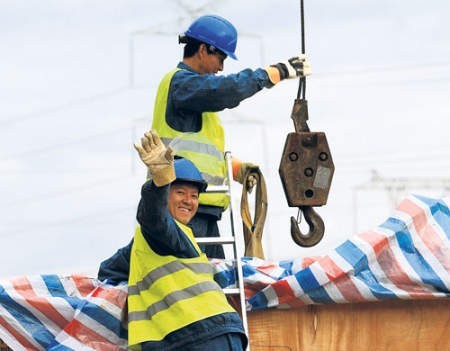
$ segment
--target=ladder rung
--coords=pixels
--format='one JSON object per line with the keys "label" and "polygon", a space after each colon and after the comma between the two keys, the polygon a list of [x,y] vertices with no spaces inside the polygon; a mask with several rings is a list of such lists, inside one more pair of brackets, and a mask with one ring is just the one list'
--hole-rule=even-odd
{"label": "ladder rung", "polygon": [[225,193],[230,191],[228,190],[230,190],[228,185],[221,185],[217,186],[212,185],[208,185],[207,189],[206,190],[207,193]]}
{"label": "ladder rung", "polygon": [[233,237],[202,237],[198,238],[195,238],[196,242],[200,244],[230,244],[235,243],[235,238]]}
{"label": "ladder rung", "polygon": [[239,288],[227,288],[223,289],[223,292],[227,295],[233,295],[240,294],[240,292]]}

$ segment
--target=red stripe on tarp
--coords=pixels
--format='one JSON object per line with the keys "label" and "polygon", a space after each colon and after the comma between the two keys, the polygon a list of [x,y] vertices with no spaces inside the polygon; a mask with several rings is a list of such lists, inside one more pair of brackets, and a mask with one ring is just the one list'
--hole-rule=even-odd
{"label": "red stripe on tarp", "polygon": [[94,331],[90,328],[83,324],[79,320],[73,319],[66,327],[64,330],[67,334],[74,338],[83,344],[88,346],[96,350],[101,351],[105,351],[120,350],[120,348],[112,343],[101,335]]}
{"label": "red stripe on tarp", "polygon": [[325,256],[317,262],[324,270],[331,282],[333,282],[340,292],[344,297],[348,301],[353,302],[368,301],[363,296],[347,274],[328,256]]}
{"label": "red stripe on tarp", "polygon": [[447,272],[450,273],[450,254],[447,245],[442,240],[428,220],[425,212],[422,208],[408,198],[400,203],[397,209],[406,213],[411,216],[417,234],[428,248],[442,265]]}
{"label": "red stripe on tarp", "polygon": [[26,302],[35,308],[53,322],[61,329],[69,322],[65,318],[45,297],[39,296],[35,293],[31,284],[26,277],[18,277],[10,280],[16,292],[20,294],[24,299],[25,297]]}
{"label": "red stripe on tarp", "polygon": [[79,275],[71,275],[71,277],[81,295],[84,297],[90,294],[95,287],[93,283],[91,278],[85,276]]}
{"label": "red stripe on tarp", "polygon": [[427,291],[416,282],[410,279],[407,273],[406,273],[397,259],[389,244],[388,238],[383,234],[372,231],[368,231],[359,234],[358,236],[370,245],[375,248],[376,256],[377,261],[389,280],[396,286],[401,289],[406,291],[411,297],[416,295],[425,297],[428,296],[433,296],[433,294]]}
{"label": "red stripe on tarp", "polygon": [[270,276],[273,271],[278,268],[279,268],[279,266],[275,264],[266,264],[268,265],[264,265],[258,266],[256,267],[258,271],[263,272],[265,274]]}
{"label": "red stripe on tarp", "polygon": [[127,293],[124,291],[116,288],[112,288],[110,287],[106,289],[100,286],[93,291],[91,296],[96,298],[100,298],[103,299],[120,308],[123,308],[127,298]]}
{"label": "red stripe on tarp", "polygon": [[310,256],[302,259],[302,269],[304,269],[308,267],[312,264],[316,262],[317,261],[323,257],[321,256]]}
{"label": "red stripe on tarp", "polygon": [[36,350],[36,346],[29,342],[29,340],[23,336],[23,334],[18,331],[9,324],[4,318],[0,316],[0,325],[6,330],[15,338],[17,342],[21,344],[25,349],[30,350]]}
{"label": "red stripe on tarp", "polygon": [[257,293],[262,290],[270,284],[266,284],[268,283],[254,282],[256,283],[245,283],[244,286],[245,295],[246,299],[248,299]]}
{"label": "red stripe on tarp", "polygon": [[271,285],[278,297],[279,304],[288,302],[291,300],[296,299],[295,293],[294,292],[289,284],[286,280],[281,280]]}

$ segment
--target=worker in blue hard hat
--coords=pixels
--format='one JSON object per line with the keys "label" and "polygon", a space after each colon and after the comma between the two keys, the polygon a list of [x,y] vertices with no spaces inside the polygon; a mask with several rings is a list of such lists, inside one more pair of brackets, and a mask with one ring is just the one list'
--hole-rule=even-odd
{"label": "worker in blue hard hat", "polygon": [[[120,274],[126,275],[128,284],[128,334],[129,346],[140,345],[143,351],[165,350],[169,351],[188,350],[207,351],[211,350],[236,351],[245,350],[248,343],[240,317],[227,300],[221,288],[213,279],[213,267],[197,245],[192,231],[188,225],[198,208],[199,194],[204,192],[207,186],[200,172],[192,162],[186,159],[174,159],[171,148],[166,148],[155,131],[145,132],[140,144],[135,144],[136,149],[152,177],[142,187],[137,217],[140,226],[136,229],[133,241],[108,260],[103,262],[99,274],[100,278],[118,282],[122,280]],[[114,272],[119,268],[119,276]]]}
{"label": "worker in blue hard hat", "polygon": [[[264,88],[270,88],[284,79],[301,77],[311,74],[311,67],[303,55],[263,68],[244,70],[235,74],[225,75],[215,75],[223,69],[225,60],[228,56],[236,60],[237,30],[228,20],[216,15],[205,15],[195,20],[184,33],[179,36],[179,43],[185,44],[182,61],[172,70],[165,75],[160,83],[155,101],[152,128],[158,131],[165,145],[176,142],[175,153],[190,160],[197,166],[208,183],[212,185],[222,185],[226,177],[226,172],[223,154],[225,141],[223,128],[216,113],[226,108],[234,108],[243,100],[253,95]],[[216,193],[208,193],[200,195],[200,205],[196,216],[191,220],[190,224],[197,236],[220,236],[217,224],[223,211],[228,205],[229,199],[226,194]],[[242,184],[247,170],[258,167],[254,164],[242,162],[233,157],[233,177]],[[208,257],[224,257],[221,245],[209,245],[204,248]],[[245,185],[250,192],[256,181],[249,177]]]}

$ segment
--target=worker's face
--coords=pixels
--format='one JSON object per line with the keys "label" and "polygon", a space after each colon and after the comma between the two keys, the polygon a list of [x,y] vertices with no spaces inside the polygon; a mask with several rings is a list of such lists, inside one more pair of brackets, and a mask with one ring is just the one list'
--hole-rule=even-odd
{"label": "worker's face", "polygon": [[188,224],[197,211],[198,207],[199,197],[199,192],[198,188],[194,185],[187,183],[175,183],[171,184],[169,193],[168,202],[168,208],[169,212],[175,219],[184,224]]}
{"label": "worker's face", "polygon": [[223,53],[218,50],[214,52],[209,52],[205,44],[202,44],[199,49],[200,49],[201,65],[199,73],[204,74],[215,74],[220,71],[223,71],[224,64],[224,60],[228,57]]}

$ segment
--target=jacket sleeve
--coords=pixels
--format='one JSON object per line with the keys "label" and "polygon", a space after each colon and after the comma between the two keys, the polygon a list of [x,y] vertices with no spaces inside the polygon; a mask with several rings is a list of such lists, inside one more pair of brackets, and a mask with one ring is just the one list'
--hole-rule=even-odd
{"label": "jacket sleeve", "polygon": [[98,274],[98,280],[105,281],[111,284],[118,284],[122,282],[128,282],[130,261],[131,251],[133,239],[128,245],[120,249],[112,256],[106,260],[101,263]]}
{"label": "jacket sleeve", "polygon": [[171,96],[175,108],[188,110],[196,112],[205,112],[203,111],[215,112],[220,111],[226,108],[232,108],[238,106],[241,101],[254,95],[265,87],[272,87],[266,72],[262,69],[250,70],[252,69],[246,69],[236,74],[232,74],[225,76],[209,74],[200,74],[186,70],[180,70],[176,72],[171,82]]}
{"label": "jacket sleeve", "polygon": [[141,227],[141,231],[151,249],[160,255],[172,255],[183,258],[189,258],[198,256],[197,252],[186,235],[176,223],[168,210],[168,201],[169,185],[158,187],[148,180],[143,186],[141,192],[141,199],[138,208],[137,215],[137,219]]}

